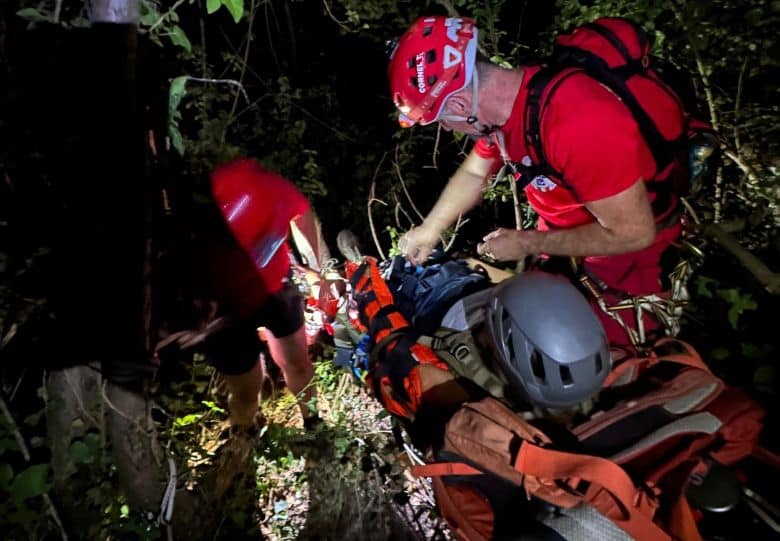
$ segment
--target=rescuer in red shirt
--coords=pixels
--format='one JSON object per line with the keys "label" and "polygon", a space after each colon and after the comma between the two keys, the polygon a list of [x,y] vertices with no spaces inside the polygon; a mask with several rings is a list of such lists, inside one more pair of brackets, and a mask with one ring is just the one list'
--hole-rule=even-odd
{"label": "rescuer in red shirt", "polygon": [[258,396],[262,382],[262,367],[258,361],[261,345],[258,328],[264,328],[262,334],[273,360],[280,368],[290,391],[300,396],[299,403],[305,426],[317,415],[309,409],[307,402],[312,398],[313,388],[308,387],[314,372],[307,351],[301,294],[289,278],[291,262],[287,239],[291,220],[295,222],[310,242],[316,243],[314,219],[306,199],[292,183],[275,173],[268,171],[255,159],[238,159],[217,167],[212,174],[211,182],[213,197],[236,243],[218,243],[210,249],[207,273],[211,278],[212,292],[219,306],[218,316],[224,318],[225,325],[206,339],[204,345],[206,357],[224,375],[230,395],[228,404],[231,426],[246,427],[253,424],[258,407]]}
{"label": "rescuer in red shirt", "polygon": [[[660,254],[681,234],[680,220],[672,216],[671,223],[660,229],[652,204],[656,196],[645,187],[651,182],[665,182],[682,173],[678,162],[660,172],[632,114],[610,89],[582,72],[562,80],[545,105],[539,132],[548,163],[560,173],[564,180],[538,176],[524,188],[527,199],[539,216],[537,230],[498,229],[486,235],[477,251],[500,261],[519,260],[528,255],[571,256],[582,258],[584,270],[608,288],[637,296],[661,291]],[[457,218],[479,203],[488,179],[505,162],[529,163],[529,149],[523,136],[528,83],[539,67],[529,65],[509,70],[477,58],[477,29],[469,18],[420,17],[399,40],[391,57],[388,72],[391,92],[402,126],[437,122],[445,129],[481,137],[445,187],[438,200],[421,225],[410,230],[400,244],[409,259],[417,264],[425,261],[444,230],[456,222]],[[653,97],[650,113],[665,136],[680,137],[685,128],[685,114],[677,100],[661,95]],[[608,315],[599,313],[612,343],[626,343],[626,334]],[[647,319],[646,329],[658,325]]]}

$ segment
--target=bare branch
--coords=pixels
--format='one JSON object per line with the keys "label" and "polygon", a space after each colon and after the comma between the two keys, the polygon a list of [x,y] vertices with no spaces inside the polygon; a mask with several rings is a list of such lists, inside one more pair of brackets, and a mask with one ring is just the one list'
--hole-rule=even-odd
{"label": "bare branch", "polygon": [[239,93],[243,96],[245,100],[249,103],[249,99],[247,94],[241,82],[233,79],[220,79],[204,78],[187,76],[187,82],[196,82],[210,84],[227,84],[231,85],[236,86]]}
{"label": "bare branch", "polygon": [[449,0],[437,0],[437,3],[441,5],[446,8],[447,12],[450,17],[458,17],[460,16],[458,12]]}
{"label": "bare branch", "polygon": [[400,145],[396,145],[395,152],[394,161],[394,165],[397,175],[402,187],[404,193],[412,208],[417,215],[419,217],[420,221],[424,221],[424,217],[418,209],[415,204],[408,191],[403,178],[398,161],[398,156]]}
{"label": "bare branch", "polygon": [[522,218],[518,191],[517,187],[517,183],[511,175],[508,175],[510,184],[513,197],[513,202],[516,227],[517,231],[522,229]]}
{"label": "bare branch", "polygon": [[[271,88],[272,84],[269,80],[264,79],[251,65],[247,65],[247,72],[255,77],[254,78],[266,88]],[[220,35],[221,35],[231,52],[237,56],[240,56],[240,52],[236,48],[222,26],[219,26]],[[229,71],[231,67],[231,63],[227,62],[220,77]],[[243,36],[239,48],[243,47],[246,36]]]}
{"label": "bare branch", "polygon": [[738,166],[747,177],[749,181],[753,182],[757,182],[759,179],[758,173],[738,155],[738,152],[732,149],[724,149],[724,155],[730,159],[734,164]]}
{"label": "bare branch", "polygon": [[62,5],[63,0],[56,0],[56,2],[53,14],[53,21],[56,25],[57,24],[59,23]]}
{"label": "bare branch", "polygon": [[292,64],[297,66],[298,62],[297,49],[297,44],[295,34],[295,30],[296,26],[293,20],[289,2],[284,2],[284,8],[286,16],[287,28],[290,39],[290,55],[292,60]]}
{"label": "bare branch", "polygon": [[444,252],[448,252],[451,248],[457,238],[459,229],[469,221],[469,219],[462,220],[462,213],[460,213],[454,227],[453,233],[448,241],[444,247]]}
{"label": "bare branch", "polygon": [[207,75],[206,45],[205,26],[205,20],[202,15],[199,19],[200,38],[201,44],[200,58],[201,62],[201,69],[202,77],[206,77]]}
{"label": "bare branch", "polygon": [[281,71],[280,63],[273,44],[273,40],[271,34],[271,30],[269,20],[269,16],[268,9],[271,2],[264,2],[265,20],[266,31],[270,50],[276,67],[277,71]]}
{"label": "bare branch", "polygon": [[[255,17],[255,10],[256,4],[255,0],[251,1],[248,23],[247,40],[242,65],[238,81],[242,88],[248,62],[252,39],[253,22]],[[234,98],[228,117],[223,135],[223,143],[226,136],[227,128],[235,114],[238,102],[238,94]]]}
{"label": "bare branch", "polygon": [[396,224],[399,229],[406,230],[406,228],[400,224],[400,213],[406,218],[410,225],[410,228],[415,226],[415,222],[407,212],[406,212],[398,198],[394,192],[394,196],[396,200],[396,206],[394,210]]}
{"label": "bare branch", "polygon": [[335,17],[330,8],[329,4],[327,0],[323,0],[323,4],[328,15],[331,19],[347,32],[353,32],[344,22]]}
{"label": "bare branch", "polygon": [[356,140],[345,133],[337,129],[331,124],[319,118],[301,106],[291,99],[290,104],[291,106],[296,108],[323,127],[334,133],[340,140],[356,143],[358,142]]}
{"label": "bare branch", "polygon": [[770,269],[758,258],[740,245],[737,239],[717,224],[711,224],[704,227],[704,232],[713,238],[725,249],[737,258],[740,262],[761,284],[767,291],[773,294],[780,294],[780,274],[774,272]]}
{"label": "bare branch", "polygon": [[438,170],[437,159],[439,152],[439,146],[441,133],[442,129],[441,125],[437,122],[437,129],[435,142],[433,151],[432,156],[433,168]]}
{"label": "bare branch", "polygon": [[[0,396],[0,408],[8,426],[12,432],[25,461],[29,463],[31,461],[31,457],[25,441],[19,430],[17,425],[4,399]],[[47,492],[42,495],[48,513],[59,530],[60,536],[63,541],[67,541],[68,537],[61,520],[58,512]]]}
{"label": "bare branch", "polygon": [[11,413],[6,404],[4,399],[0,396],[0,410],[2,410],[3,415],[6,420],[7,425],[11,430],[16,441],[17,445],[23,456],[25,461],[29,462],[31,458],[24,439],[18,428],[18,427]]}
{"label": "bare branch", "polygon": [[674,9],[675,15],[688,36],[688,41],[694,56],[695,63],[701,80],[709,110],[711,123],[715,131],[719,131],[719,118],[710,81],[699,50],[694,42],[689,35],[691,31],[686,23],[685,18],[679,9]]}
{"label": "bare branch", "polygon": [[[151,34],[154,30],[158,27],[173,13],[174,13],[179,6],[184,3],[185,0],[177,0],[169,10],[165,13],[150,26],[147,32]],[[55,16],[59,17],[58,15],[55,11]],[[58,4],[61,4],[61,1],[58,1]]]}
{"label": "bare branch", "polygon": [[723,173],[723,167],[718,165],[715,178],[715,186],[714,201],[713,205],[714,213],[713,221],[716,223],[720,222],[722,211],[722,207],[724,199],[724,195],[723,184],[724,180]]}
{"label": "bare branch", "polygon": [[370,230],[376,247],[381,259],[385,259],[385,256],[378,238],[374,224],[373,219],[371,205],[376,202],[386,206],[388,204],[383,201],[376,198],[375,197],[376,180],[382,165],[387,155],[385,151],[376,169],[371,183],[368,201],[367,202],[367,208]]}
{"label": "bare branch", "polygon": [[739,154],[741,147],[739,129],[739,119],[741,99],[744,77],[748,63],[748,58],[746,57],[741,67],[737,85],[737,90],[736,92],[733,125],[734,123],[734,143],[737,151]]}

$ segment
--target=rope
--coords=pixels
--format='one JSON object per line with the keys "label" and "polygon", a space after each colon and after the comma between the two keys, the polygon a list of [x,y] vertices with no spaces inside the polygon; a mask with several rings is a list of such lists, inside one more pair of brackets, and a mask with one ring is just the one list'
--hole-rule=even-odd
{"label": "rope", "polygon": [[[670,298],[664,298],[654,294],[647,295],[633,296],[614,304],[608,305],[597,284],[585,272],[580,272],[579,279],[595,299],[601,310],[618,323],[627,334],[633,346],[640,347],[645,343],[646,337],[642,313],[646,312],[654,315],[664,327],[667,335],[676,336],[680,330],[680,319],[683,313],[683,309],[690,299],[686,284],[693,271],[687,261],[682,261],[669,276],[672,283]],[[626,323],[619,313],[624,310],[633,310],[637,327],[636,330]]]}
{"label": "rope", "polygon": [[173,515],[176,491],[177,477],[177,473],[174,460],[168,456],[169,475],[169,479],[164,492],[157,521],[159,526],[166,525],[168,540],[173,541],[173,530],[171,522]]}

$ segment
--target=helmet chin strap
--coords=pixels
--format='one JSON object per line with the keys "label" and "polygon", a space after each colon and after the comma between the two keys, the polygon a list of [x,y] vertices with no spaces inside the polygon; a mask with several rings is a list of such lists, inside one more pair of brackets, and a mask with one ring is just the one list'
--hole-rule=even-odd
{"label": "helmet chin strap", "polygon": [[475,69],[475,72],[473,76],[472,95],[472,114],[465,121],[479,131],[482,136],[487,136],[499,129],[500,126],[483,124],[479,122],[477,115],[478,107],[478,77]]}
{"label": "helmet chin strap", "polygon": [[487,136],[494,132],[499,126],[490,126],[480,123],[477,114],[479,106],[478,102],[479,90],[479,79],[476,67],[472,76],[472,82],[471,86],[472,90],[472,109],[471,114],[467,117],[456,115],[442,115],[440,119],[456,122],[465,122],[479,131],[482,136]]}

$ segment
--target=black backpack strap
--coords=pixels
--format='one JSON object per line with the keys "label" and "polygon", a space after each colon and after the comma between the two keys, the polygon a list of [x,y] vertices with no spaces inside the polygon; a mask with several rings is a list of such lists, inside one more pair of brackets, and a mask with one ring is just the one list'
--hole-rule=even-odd
{"label": "black backpack strap", "polygon": [[[528,95],[524,117],[526,145],[533,153],[534,164],[530,166],[518,164],[523,174],[518,184],[518,189],[523,189],[538,175],[544,175],[568,190],[579,200],[575,191],[566,181],[564,176],[552,167],[547,160],[541,140],[541,118],[551,97],[560,85],[571,75],[582,72],[600,82],[608,85],[623,101],[628,107],[638,124],[640,131],[652,153],[659,172],[674,159],[674,142],[667,141],[660,133],[653,122],[628,89],[620,74],[608,69],[601,59],[593,56],[594,64],[602,64],[601,67],[588,70],[589,64],[580,62],[580,68],[567,68],[561,69],[555,66],[544,67],[532,77],[528,87]],[[668,212],[675,203],[672,193],[672,183],[668,181],[653,181],[646,183],[646,189],[657,195],[652,205],[655,217]],[[629,53],[624,45],[619,41],[623,49],[620,54]],[[611,35],[618,40],[608,29],[601,29]],[[622,94],[613,86],[618,86],[623,89]],[[582,56],[582,51],[578,51],[577,55]],[[609,77],[611,82],[603,79]]]}
{"label": "black backpack strap", "polygon": [[[594,22],[582,26],[596,33],[610,43],[623,57],[626,63],[624,67],[611,69],[602,58],[581,49],[558,46],[554,55],[561,62],[578,66],[588,75],[597,81],[607,85],[628,108],[638,125],[639,130],[646,142],[656,163],[657,172],[660,172],[674,160],[676,141],[669,141],[661,134],[656,125],[627,86],[627,78],[647,69],[641,60],[632,58],[625,44],[611,29]],[[631,23],[640,39],[640,47],[644,44],[649,44],[649,38],[642,29]]]}
{"label": "black backpack strap", "polygon": [[381,383],[385,376],[389,379],[393,392],[401,399],[405,401],[410,399],[409,395],[404,384],[405,379],[418,363],[410,351],[411,346],[417,342],[419,334],[408,327],[390,334],[372,348],[368,365],[373,372],[373,391],[378,400],[382,401]]}
{"label": "black backpack strap", "polygon": [[546,66],[539,70],[531,79],[528,84],[524,116],[524,132],[526,148],[532,152],[533,166],[521,165],[519,166],[523,173],[522,181],[518,183],[518,189],[524,189],[537,175],[544,175],[571,192],[579,200],[573,189],[566,181],[562,174],[552,167],[547,159],[542,143],[541,134],[541,122],[542,116],[551,97],[564,81],[572,75],[581,71],[575,68],[567,69],[562,69],[556,66]]}
{"label": "black backpack strap", "polygon": [[[620,54],[623,58],[627,68],[623,68],[630,72],[637,73],[647,67],[641,59],[634,58],[626,46],[625,42],[618,37],[611,29],[598,23],[598,21],[584,24],[581,26],[596,33],[610,43]],[[638,38],[640,50],[650,47],[650,40],[648,34],[640,27],[631,21],[624,19],[622,20],[631,25]]]}

